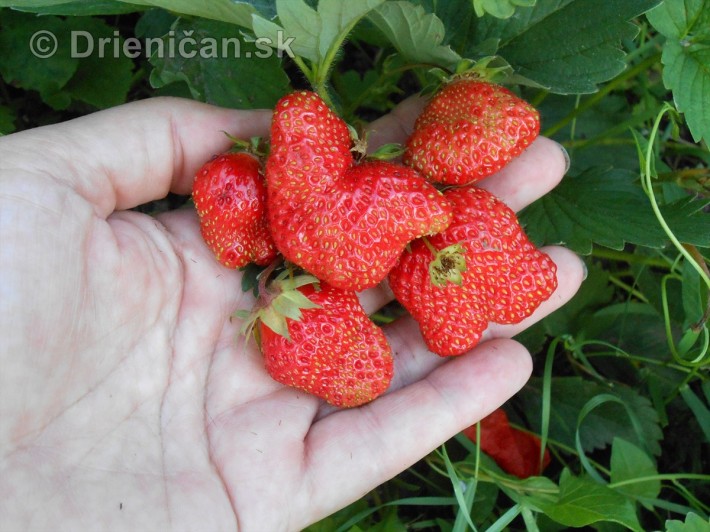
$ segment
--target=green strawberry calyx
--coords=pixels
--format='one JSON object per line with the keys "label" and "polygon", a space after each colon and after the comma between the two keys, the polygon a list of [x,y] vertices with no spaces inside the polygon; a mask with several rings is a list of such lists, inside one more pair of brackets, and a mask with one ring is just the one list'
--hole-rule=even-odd
{"label": "green strawberry calyx", "polygon": [[367,155],[367,158],[373,160],[390,160],[399,157],[404,153],[405,149],[403,145],[398,143],[388,143],[380,146],[373,152]]}
{"label": "green strawberry calyx", "polygon": [[289,268],[280,273],[273,281],[267,282],[273,268],[268,268],[259,276],[259,298],[252,311],[244,310],[239,310],[235,312],[234,316],[245,321],[239,332],[247,337],[256,332],[255,326],[260,320],[274,332],[290,341],[291,340],[288,327],[288,320],[300,321],[302,317],[302,310],[321,308],[297,289],[310,284],[318,284],[319,280],[311,275],[294,275],[293,271]]}
{"label": "green strawberry calyx", "polygon": [[380,146],[372,152],[368,154],[368,146],[370,131],[359,133],[353,126],[346,124],[350,132],[352,144],[351,151],[356,161],[360,162],[365,159],[370,160],[377,160],[386,161],[394,159],[401,156],[405,150],[403,145],[399,143],[387,143]]}
{"label": "green strawberry calyx", "polygon": [[511,81],[519,80],[520,76],[516,76],[511,65],[501,57],[496,55],[483,57],[477,60],[463,59],[456,65],[453,71],[435,67],[426,72],[426,78],[427,82],[419,95],[429,98],[436,95],[445,86],[465,79],[496,84],[505,84]]}
{"label": "green strawberry calyx", "polygon": [[252,137],[248,140],[238,138],[225,131],[221,131],[233,144],[228,153],[238,153],[245,152],[253,155],[258,158],[262,158],[268,155],[268,145],[265,140],[257,136]]}
{"label": "green strawberry calyx", "polygon": [[437,250],[425,236],[422,239],[426,246],[435,257],[429,264],[429,273],[430,279],[433,285],[439,287],[443,287],[449,282],[460,286],[463,281],[462,274],[467,270],[464,246],[459,243],[454,244],[440,250]]}
{"label": "green strawberry calyx", "polygon": [[513,69],[509,63],[499,56],[486,56],[474,62],[470,60],[464,59],[457,65],[454,75],[449,78],[447,82],[454,82],[463,79],[474,79],[485,82],[494,83],[502,83],[513,74]]}

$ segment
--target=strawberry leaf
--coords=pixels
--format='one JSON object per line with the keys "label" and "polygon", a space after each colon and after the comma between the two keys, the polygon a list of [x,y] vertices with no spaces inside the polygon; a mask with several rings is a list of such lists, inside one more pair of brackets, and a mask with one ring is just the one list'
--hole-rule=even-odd
{"label": "strawberry leaf", "polygon": [[628,0],[618,3],[605,0],[578,0],[567,3],[560,9],[550,10],[554,6],[560,5],[559,1],[541,0],[535,7],[520,9],[520,20],[529,20],[512,38],[503,40],[499,53],[521,74],[558,93],[580,93],[595,92],[597,84],[612,78],[625,69],[624,54],[620,47],[620,41],[634,37],[639,30],[629,20],[656,5],[659,0]]}
{"label": "strawberry leaf", "polygon": [[578,477],[573,476],[566,468],[561,475],[559,497],[555,504],[543,504],[542,509],[549,518],[561,524],[571,527],[581,527],[600,522],[615,522],[623,525],[632,530],[642,531],[633,503],[628,499],[620,496],[618,492],[593,480],[586,475]]}
{"label": "strawberry leaf", "polygon": [[665,67],[663,71],[663,80],[665,85],[672,90],[677,109],[684,114],[694,140],[699,143],[702,138],[710,144],[710,0],[693,0],[684,2],[665,2],[647,14],[648,19],[655,28],[668,39],[663,46],[662,62]]}
{"label": "strawberry leaf", "polygon": [[626,67],[620,42],[635,37],[638,29],[628,20],[658,5],[659,0],[625,0],[621,2],[610,2],[606,0],[538,0],[534,7],[518,7],[514,16],[504,20],[486,16],[478,19],[468,8],[471,0],[452,0],[436,3],[435,11],[445,24],[448,43],[465,57],[474,58],[483,55],[499,55],[509,63],[518,74],[553,92],[562,94],[595,92],[598,84],[613,78]]}
{"label": "strawberry leaf", "polygon": [[[578,253],[589,254],[594,243],[614,249],[622,249],[627,242],[661,249],[667,242],[667,237],[653,212],[648,199],[642,189],[636,183],[637,175],[628,170],[592,168],[577,176],[565,178],[557,188],[522,212],[520,218],[531,240],[537,244],[546,243],[562,243]],[[710,247],[710,218],[702,211],[707,202],[690,198],[684,198],[662,206],[661,211],[668,225],[680,241],[702,247]]]}
{"label": "strawberry leaf", "polygon": [[704,519],[697,514],[690,511],[686,516],[685,521],[675,520],[666,520],[665,524],[667,532],[707,532],[710,523],[710,519]]}
{"label": "strawberry leaf", "polygon": [[[588,452],[603,448],[612,443],[615,437],[620,437],[645,449],[651,454],[656,455],[660,454],[659,441],[663,435],[660,428],[658,414],[648,399],[629,387],[616,386],[613,393],[630,409],[634,412],[641,428],[642,435],[637,435],[625,407],[617,403],[607,403],[593,410],[585,417],[580,429],[581,440],[584,450]],[[552,379],[551,392],[551,422],[549,426],[549,439],[574,448],[579,413],[587,402],[596,396],[609,392],[609,388],[595,382],[576,377],[558,377]],[[533,431],[540,433],[542,379],[533,378],[520,393],[520,404],[524,405],[526,415]]]}
{"label": "strawberry leaf", "polygon": [[316,65],[328,64],[339,47],[358,21],[371,10],[384,2],[384,0],[350,0],[346,3],[339,0],[320,0],[317,9],[313,9],[303,0],[276,0],[276,10],[278,14],[279,24],[275,23],[257,14],[252,16],[252,28],[257,37],[267,39],[273,46],[287,39],[291,39],[289,46],[295,55],[309,60]]}
{"label": "strawberry leaf", "polygon": [[473,0],[474,10],[479,17],[483,16],[487,13],[497,18],[505,19],[510,17],[514,14],[516,6],[533,6],[537,0]]}
{"label": "strawberry leaf", "polygon": [[[61,90],[75,73],[79,64],[79,59],[72,56],[70,45],[71,39],[71,29],[68,22],[57,17],[39,17],[4,9],[0,21],[0,49],[4,51],[0,56],[0,75],[6,80],[11,80],[14,86],[27,90],[37,90],[45,102],[56,109],[66,108],[71,102],[71,98]],[[18,43],[29,43],[33,35],[41,31],[48,31],[57,38],[57,49],[50,57],[41,58],[31,53],[31,46],[18,46]]]}
{"label": "strawberry leaf", "polygon": [[424,63],[453,69],[462,58],[448,46],[442,44],[446,30],[441,20],[434,14],[425,12],[423,8],[404,1],[391,1],[382,5],[370,13],[369,20],[374,23],[399,52],[403,56],[410,61],[416,63]]}
{"label": "strawberry leaf", "polygon": [[104,15],[115,15],[135,12],[146,8],[135,3],[130,3],[117,0],[106,0],[87,2],[84,0],[77,0],[73,1],[63,0],[28,1],[20,2],[4,0],[0,0],[0,7],[11,7],[16,10],[35,13],[44,15],[79,16]]}
{"label": "strawberry leaf", "polygon": [[[233,25],[204,19],[179,19],[173,27],[173,36],[163,36],[164,41],[175,40],[172,46],[179,50],[183,40],[189,39],[185,48],[195,54],[161,54],[158,46],[150,60],[155,67],[151,74],[150,81],[154,87],[162,87],[174,82],[186,82],[194,99],[226,107],[241,109],[273,107],[278,99],[288,90],[289,81],[276,54],[265,58],[263,47],[259,48],[253,43],[246,42],[235,30]],[[195,43],[205,43],[205,48],[197,50]],[[222,43],[234,43],[223,48]],[[166,41],[165,50],[169,49],[170,44]],[[216,43],[211,48],[208,43]]]}
{"label": "strawberry leaf", "polygon": [[278,36],[280,32],[285,34],[293,42],[289,45],[295,55],[317,62],[319,58],[318,36],[321,30],[321,21],[316,11],[310,7],[302,0],[294,0],[277,2],[277,8],[279,15],[280,25],[257,15],[253,16],[252,22],[253,30],[258,38],[268,39],[272,43],[278,42]]}
{"label": "strawberry leaf", "polygon": [[245,27],[251,29],[251,17],[257,11],[257,7],[268,6],[266,2],[252,1],[212,0],[208,2],[196,2],[192,0],[117,0],[123,2],[163,8],[169,11],[213,20]]}
{"label": "strawberry leaf", "polygon": [[[74,75],[65,86],[63,90],[71,95],[73,99],[80,100],[99,108],[106,108],[118,105],[125,102],[132,80],[133,63],[130,58],[122,54],[115,55],[107,54],[102,57],[94,51],[91,55],[81,60]],[[113,38],[113,28],[97,18],[83,18],[66,19],[75,25],[76,29],[89,32],[95,40]],[[119,39],[121,45],[125,41]]]}
{"label": "strawberry leaf", "polygon": [[[62,19],[54,16],[37,16],[4,9],[0,18],[0,48],[3,52],[0,56],[0,73],[5,80],[12,80],[13,85],[28,90],[37,90],[45,102],[56,109],[63,109],[69,106],[73,100],[79,100],[100,108],[113,106],[125,102],[132,79],[133,62],[126,56],[114,54],[111,46],[103,56],[95,43],[100,39],[113,39],[114,30],[102,20],[87,17]],[[38,32],[50,32],[56,40],[56,51],[45,58],[34,54],[32,46],[18,46],[17,43],[29,43]],[[94,42],[90,50],[84,38],[74,38],[78,32],[91,35]],[[120,47],[124,42],[118,37],[115,42]]]}
{"label": "strawberry leaf", "polygon": [[[621,438],[614,438],[612,445],[611,462],[611,482],[616,483],[628,480],[632,481],[642,477],[654,477],[659,474],[652,458],[637,446]],[[652,499],[659,495],[661,488],[660,480],[652,478],[650,481],[636,482],[616,488],[621,492],[632,497]]]}

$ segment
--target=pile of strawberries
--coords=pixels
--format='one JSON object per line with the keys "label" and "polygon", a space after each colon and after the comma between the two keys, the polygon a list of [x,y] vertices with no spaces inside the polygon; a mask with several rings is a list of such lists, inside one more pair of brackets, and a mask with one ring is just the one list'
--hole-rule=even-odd
{"label": "pile of strawberries", "polygon": [[307,391],[337,406],[350,407],[369,402],[386,390],[393,376],[393,354],[381,329],[370,320],[360,305],[357,293],[387,280],[397,299],[417,321],[429,350],[443,356],[463,354],[477,344],[489,323],[517,323],[529,316],[557,287],[555,263],[530,243],[513,213],[501,200],[472,184],[496,172],[524,150],[539,133],[539,115],[535,109],[503,87],[470,78],[458,78],[445,85],[425,108],[406,144],[402,164],[355,156],[349,127],[314,92],[296,92],[281,99],[273,112],[269,155],[264,162],[245,152],[224,154],[205,164],[196,176],[193,193],[203,237],[221,263],[233,269],[252,263],[266,267],[259,281],[259,300],[247,322],[256,334],[269,373],[276,381]]}

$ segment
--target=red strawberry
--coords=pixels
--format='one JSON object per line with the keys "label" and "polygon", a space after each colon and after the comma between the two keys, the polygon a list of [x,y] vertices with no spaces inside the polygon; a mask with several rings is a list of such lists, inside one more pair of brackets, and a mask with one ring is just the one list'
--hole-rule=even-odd
{"label": "red strawberry", "polygon": [[451,220],[450,207],[441,193],[413,170],[401,165],[380,161],[357,164],[350,151],[351,142],[347,125],[332,112],[316,94],[311,92],[298,92],[283,98],[276,107],[272,124],[270,156],[267,161],[268,205],[270,226],[277,247],[287,259],[336,287],[348,290],[360,290],[377,285],[393,266],[407,243],[415,238],[443,230]]}
{"label": "red strawberry", "polygon": [[539,114],[532,106],[501,86],[482,81],[463,78],[449,83],[430,101],[416,121],[414,131],[408,140],[403,158],[404,163],[413,167],[433,182],[458,185],[475,182],[500,170],[512,159],[520,154],[539,134]]}
{"label": "red strawberry", "polygon": [[277,252],[266,223],[266,191],[259,161],[254,157],[246,153],[229,153],[221,155],[205,164],[198,172],[195,179],[192,196],[199,216],[202,236],[220,263],[230,268],[239,268],[251,262],[264,266],[275,259]]}
{"label": "red strawberry", "polygon": [[557,286],[556,266],[550,258],[532,245],[522,230],[513,211],[489,192],[473,186],[446,190],[445,196],[453,206],[453,221],[447,230],[440,234],[413,242],[389,276],[390,285],[396,297],[417,321],[429,348],[442,356],[463,354],[477,344],[489,322],[504,323],[517,323],[530,316],[540,303],[549,298]]}
{"label": "red strawberry", "polygon": [[[355,293],[321,283],[319,291],[311,284],[296,288],[300,295],[282,291],[282,302],[273,306],[283,308],[283,303],[291,302],[301,306],[298,319],[286,319],[287,331],[275,332],[271,327],[281,329],[277,321],[275,326],[272,312],[262,313],[262,319],[259,324],[261,347],[267,370],[276,381],[305,391],[321,398],[338,407],[354,407],[373,400],[387,389],[393,374],[393,361],[390,347],[381,329],[370,320],[362,308]],[[305,305],[300,302],[304,296],[309,300]],[[286,311],[293,317],[292,311]]]}
{"label": "red strawberry", "polygon": [[[506,472],[523,479],[532,476],[541,474],[540,461],[541,439],[537,436],[512,427],[504,410],[499,408],[480,421],[481,450],[487,454]],[[463,430],[464,435],[476,443],[477,439],[477,431],[475,425]],[[546,449],[543,456],[542,470],[549,465],[551,459],[549,451]]]}

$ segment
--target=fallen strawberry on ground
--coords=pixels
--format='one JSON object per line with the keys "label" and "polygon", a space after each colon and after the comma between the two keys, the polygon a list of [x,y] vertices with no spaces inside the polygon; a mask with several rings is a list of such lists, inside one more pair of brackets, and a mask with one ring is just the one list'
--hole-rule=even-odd
{"label": "fallen strawberry on ground", "polygon": [[[548,466],[551,460],[549,452],[546,448],[541,458],[541,441],[539,437],[511,426],[506,413],[501,407],[480,421],[480,449],[494,460],[502,470],[522,479],[542,474],[543,470]],[[477,442],[477,428],[475,424],[462,432],[462,433],[475,443]]]}

